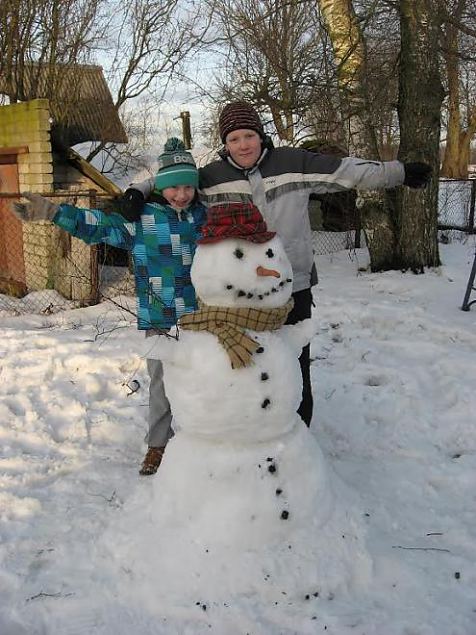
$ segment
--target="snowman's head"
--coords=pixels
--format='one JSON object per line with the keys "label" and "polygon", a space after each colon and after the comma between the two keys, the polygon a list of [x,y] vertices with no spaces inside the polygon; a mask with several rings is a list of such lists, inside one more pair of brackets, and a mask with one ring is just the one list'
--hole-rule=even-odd
{"label": "snowman's head", "polygon": [[280,239],[276,236],[265,242],[259,243],[237,238],[230,238],[211,243],[198,244],[191,269],[191,277],[197,295],[205,304],[232,307],[237,306],[263,308],[275,308],[286,304],[292,293],[292,269]]}
{"label": "snowman's head", "polygon": [[251,203],[230,203],[214,206],[208,210],[206,222],[202,228],[202,235],[197,241],[197,247],[191,271],[192,281],[198,297],[207,305],[272,308],[283,306],[290,298],[292,291],[292,269],[282,244],[276,233],[268,230],[266,223],[257,207]]}

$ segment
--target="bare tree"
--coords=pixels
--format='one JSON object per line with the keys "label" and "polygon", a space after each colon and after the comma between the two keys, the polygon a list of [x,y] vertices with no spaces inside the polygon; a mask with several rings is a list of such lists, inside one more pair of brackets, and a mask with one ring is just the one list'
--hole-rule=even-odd
{"label": "bare tree", "polygon": [[476,92],[473,79],[476,68],[476,56],[474,52],[476,33],[465,27],[474,23],[476,16],[474,4],[469,0],[456,0],[452,2],[444,2],[440,0],[439,7],[443,21],[442,36],[442,51],[446,73],[447,104],[446,143],[441,172],[443,176],[455,178],[467,178],[470,155],[470,144],[476,132]]}
{"label": "bare tree", "polygon": [[271,113],[271,120],[279,138],[290,144],[294,143],[298,133],[305,121],[304,117],[310,112],[320,90],[320,69],[324,63],[322,31],[313,2],[295,0],[214,0],[213,7],[224,33],[225,58],[224,71],[219,83],[219,90],[222,98],[227,100],[240,97],[248,99],[264,112]]}
{"label": "bare tree", "polygon": [[365,85],[366,104],[375,134],[380,157],[387,159],[395,158],[398,145],[399,134],[397,113],[398,91],[398,64],[400,45],[399,21],[396,12],[384,2],[377,2],[371,1],[364,4],[358,15],[359,24],[365,40],[366,62],[366,72],[363,78]]}
{"label": "bare tree", "polygon": [[358,156],[367,156],[376,158],[378,154],[376,139],[370,116],[370,110],[366,83],[367,61],[366,42],[358,19],[351,3],[346,0],[318,0],[319,7],[323,16],[333,47],[336,67],[336,72],[340,95],[340,103],[346,128],[346,136],[348,144]]}
{"label": "bare tree", "polygon": [[[142,97],[153,107],[157,107],[170,82],[188,56],[199,48],[208,26],[200,11],[200,4],[193,1],[167,0],[65,0],[4,0],[0,14],[0,90],[12,102],[41,97],[50,99],[59,94],[68,94],[68,99],[62,103],[61,116],[67,121],[69,107],[74,109],[81,92],[80,84],[71,80],[75,65],[94,62],[99,57],[103,59],[113,98],[112,108],[119,114],[131,118],[129,105]],[[107,163],[129,162],[135,153],[131,145],[125,149],[107,141],[107,135],[99,134],[87,157],[89,161],[103,153],[101,159]]]}
{"label": "bare tree", "polygon": [[[354,155],[378,159],[379,154],[376,134],[372,119],[367,86],[367,49],[364,34],[352,3],[347,0],[317,0],[333,45],[341,105],[344,116],[347,143]],[[362,193],[363,204],[361,208],[362,223],[370,255],[372,271],[392,268],[393,260],[392,248],[395,243],[393,219],[382,195],[375,193]]]}
{"label": "bare tree", "polygon": [[53,0],[4,0],[0,14],[0,68],[1,92],[8,96],[11,102],[22,101],[39,96],[44,97],[55,93],[63,78],[61,73],[57,72],[58,65],[67,66],[87,62],[95,48],[104,34],[105,25],[101,15],[103,0],[64,0],[60,2]]}
{"label": "bare tree", "polygon": [[[150,161],[149,152],[156,141],[159,132],[158,128],[157,105],[153,100],[136,100],[130,104],[126,102],[121,109],[121,121],[128,138],[127,144],[103,143],[100,151],[96,152],[94,158],[95,167],[104,174],[119,177],[125,176],[132,170],[142,170],[150,167]],[[87,152],[93,151],[100,143],[88,144]]]}
{"label": "bare tree", "polygon": [[[107,73],[108,80],[114,94],[114,105],[117,111],[121,112],[126,104],[141,97],[147,98],[150,107],[158,107],[170,83],[180,73],[183,64],[190,54],[196,52],[202,44],[210,22],[204,19],[199,5],[192,2],[183,3],[178,0],[127,0],[117,5],[118,11],[111,24],[108,45],[113,54]],[[118,150],[114,145],[101,141],[94,145],[87,158],[89,161],[103,151],[111,158],[118,155]]]}
{"label": "bare tree", "polygon": [[[439,75],[437,37],[439,26],[438,14],[433,0],[422,0],[417,3],[407,0],[400,0],[396,5],[401,37],[398,100],[398,109],[401,141],[399,156],[404,161],[423,160],[433,165],[435,174],[438,170],[438,146],[442,95]],[[374,197],[367,199],[363,210],[363,222],[370,254],[372,270],[399,269],[423,270],[425,266],[433,266],[439,263],[437,243],[437,180],[424,192],[401,191],[397,196],[388,195],[384,204]],[[349,140],[352,148],[362,156],[376,156],[378,151],[369,97],[366,40],[352,3],[347,0],[318,0],[334,47],[342,106],[347,115]]]}
{"label": "bare tree", "polygon": [[[345,128],[350,123],[338,92],[337,73],[341,67],[336,67],[331,43],[317,3],[313,0],[210,0],[215,16],[214,20],[224,35],[215,41],[222,44],[221,51],[223,63],[218,82],[218,99],[221,101],[244,97],[255,104],[277,133],[280,140],[295,145],[310,137],[321,141],[345,142]],[[362,24],[371,24],[372,28],[366,68],[372,71],[365,74],[367,97],[365,111],[372,114],[373,125],[379,125],[378,140],[388,147],[393,143],[396,126],[396,61],[398,53],[398,23],[394,14],[391,32],[383,19],[390,13],[388,7],[376,11],[374,1],[372,10],[362,11],[358,19],[358,28],[362,28]],[[353,109],[358,104],[354,98]]]}

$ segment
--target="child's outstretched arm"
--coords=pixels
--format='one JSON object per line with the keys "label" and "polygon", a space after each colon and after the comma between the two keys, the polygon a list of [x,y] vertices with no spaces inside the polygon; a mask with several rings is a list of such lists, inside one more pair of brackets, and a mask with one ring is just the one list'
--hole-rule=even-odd
{"label": "child's outstretched arm", "polygon": [[46,198],[38,194],[25,192],[21,194],[29,202],[25,203],[14,202],[12,206],[12,210],[19,220],[31,222],[46,221],[52,221],[59,209],[59,205],[51,202]]}
{"label": "child's outstretched arm", "polygon": [[93,244],[103,242],[119,248],[128,249],[132,248],[135,232],[135,226],[118,214],[107,214],[99,210],[92,210],[80,208],[66,204],[54,204],[46,198],[38,194],[26,192],[21,195],[28,201],[24,203],[13,203],[12,210],[20,220],[29,222],[50,221],[63,229],[72,235],[77,237],[89,244]]}
{"label": "child's outstretched arm", "polygon": [[313,153],[301,150],[299,156],[302,160],[302,171],[310,187],[310,191],[319,194],[325,192],[336,192],[348,189],[368,190],[373,189],[387,189],[403,185],[413,188],[425,188],[430,181],[432,169],[429,165],[421,162],[404,163],[400,161],[377,161],[351,157],[340,158],[330,155]]}

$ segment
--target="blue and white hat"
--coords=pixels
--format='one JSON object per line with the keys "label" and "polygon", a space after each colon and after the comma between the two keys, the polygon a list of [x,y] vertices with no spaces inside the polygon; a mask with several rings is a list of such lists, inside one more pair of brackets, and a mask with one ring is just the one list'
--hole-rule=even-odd
{"label": "blue and white hat", "polygon": [[164,146],[164,152],[158,158],[158,171],[155,180],[155,190],[160,192],[166,188],[182,185],[198,187],[198,172],[192,155],[186,149],[182,141],[175,137],[168,139]]}

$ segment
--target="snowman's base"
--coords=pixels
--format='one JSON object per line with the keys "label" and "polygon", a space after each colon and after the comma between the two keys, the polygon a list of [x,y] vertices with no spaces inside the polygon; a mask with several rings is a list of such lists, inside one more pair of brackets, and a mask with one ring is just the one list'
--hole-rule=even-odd
{"label": "snowman's base", "polygon": [[[144,580],[144,591],[152,602],[163,594],[176,596],[181,603],[208,601],[227,603],[240,596],[270,603],[332,597],[336,592],[365,582],[370,571],[370,559],[365,549],[360,521],[361,513],[352,496],[325,464],[320,449],[309,431],[299,420],[296,424],[290,433],[272,442],[249,445],[205,442],[180,431],[169,444],[162,465],[152,484],[152,497],[141,520],[140,544],[131,544],[134,535],[129,535],[127,561],[132,563],[131,570],[135,585]],[[136,515],[137,509],[133,503],[130,511]],[[146,546],[148,557],[143,559]]]}

